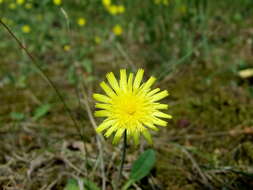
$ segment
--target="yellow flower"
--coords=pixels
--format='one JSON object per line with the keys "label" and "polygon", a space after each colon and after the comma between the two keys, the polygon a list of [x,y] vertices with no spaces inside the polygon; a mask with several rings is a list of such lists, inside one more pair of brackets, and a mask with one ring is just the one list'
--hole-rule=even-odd
{"label": "yellow flower", "polygon": [[30,3],[26,3],[25,6],[26,9],[31,9],[32,8],[32,4]]}
{"label": "yellow flower", "polygon": [[113,28],[113,33],[117,36],[122,35],[123,31],[122,27],[119,25],[115,25]]}
{"label": "yellow flower", "polygon": [[86,24],[86,19],[84,18],[78,18],[77,20],[77,24],[82,27],[83,26]]}
{"label": "yellow flower", "polygon": [[58,6],[62,4],[62,0],[53,0],[53,3]]}
{"label": "yellow flower", "polygon": [[99,36],[95,36],[94,40],[96,44],[100,44],[101,42],[101,38]]}
{"label": "yellow flower", "polygon": [[9,6],[9,8],[13,10],[16,9],[16,4],[14,3],[10,3]]}
{"label": "yellow flower", "polygon": [[31,29],[29,25],[23,25],[21,29],[23,33],[30,33],[31,31]]}
{"label": "yellow flower", "polygon": [[63,50],[67,52],[70,51],[71,47],[70,45],[64,45],[63,49],[65,49]]}
{"label": "yellow flower", "polygon": [[163,0],[163,4],[166,6],[170,5],[169,4],[169,0]]}
{"label": "yellow flower", "polygon": [[161,0],[154,0],[155,5],[156,4],[160,4],[161,2]]}
{"label": "yellow flower", "polygon": [[111,5],[111,0],[102,0],[103,5],[106,7]]}
{"label": "yellow flower", "polygon": [[118,12],[118,7],[116,5],[112,5],[107,7],[109,13],[113,15],[116,15]]}
{"label": "yellow flower", "polygon": [[117,8],[117,12],[120,13],[124,13],[125,11],[125,7],[123,5],[119,5]]}
{"label": "yellow flower", "polygon": [[128,77],[126,71],[127,70],[123,69],[120,72],[120,78],[119,83],[112,72],[108,73],[106,76],[110,86],[104,82],[100,83],[101,88],[105,91],[106,95],[94,93],[92,97],[100,103],[96,103],[95,107],[102,110],[95,111],[95,117],[102,117],[107,118],[95,129],[99,133],[106,131],[104,135],[109,138],[114,132],[114,137],[113,142],[114,144],[118,143],[125,130],[129,141],[132,137],[135,145],[139,144],[139,138],[141,133],[149,143],[152,144],[152,138],[148,129],[159,130],[155,125],[163,126],[167,126],[167,122],[159,118],[172,118],[172,116],[162,112],[159,110],[167,109],[169,105],[158,103],[158,101],[169,95],[167,90],[162,91],[158,88],[151,90],[151,87],[154,83],[156,79],[150,76],[149,80],[141,84],[144,72],[144,69],[139,69],[135,77],[133,73],[130,73]]}
{"label": "yellow flower", "polygon": [[25,0],[16,0],[16,3],[20,5],[24,4]]}

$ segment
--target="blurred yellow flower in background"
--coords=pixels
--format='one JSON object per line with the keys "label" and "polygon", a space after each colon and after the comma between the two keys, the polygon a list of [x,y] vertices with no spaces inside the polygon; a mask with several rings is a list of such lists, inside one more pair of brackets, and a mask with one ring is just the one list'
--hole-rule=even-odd
{"label": "blurred yellow flower in background", "polygon": [[30,33],[31,31],[31,29],[29,25],[23,25],[21,29],[23,33]]}
{"label": "blurred yellow flower in background", "polygon": [[106,7],[111,5],[111,0],[102,0],[102,4]]}
{"label": "blurred yellow flower in background", "polygon": [[26,9],[31,9],[32,8],[32,4],[30,3],[26,3],[25,6]]}
{"label": "blurred yellow flower in background", "polygon": [[4,2],[4,0],[0,0],[0,4]]}
{"label": "blurred yellow flower in background", "polygon": [[118,24],[114,26],[113,29],[113,33],[117,36],[118,36],[122,35],[123,31],[122,27]]}
{"label": "blurred yellow flower in background", "polygon": [[77,19],[77,24],[82,27],[83,26],[87,25],[86,24],[86,19],[81,17]]}
{"label": "blurred yellow flower in background", "polygon": [[15,7],[17,7],[15,3],[10,3],[9,6],[9,8],[13,10],[17,8]]}
{"label": "blurred yellow flower in background", "polygon": [[53,3],[58,6],[62,4],[62,0],[53,0]]}
{"label": "blurred yellow flower in background", "polygon": [[16,3],[20,5],[24,4],[25,0],[16,0]]}
{"label": "blurred yellow flower in background", "polygon": [[107,7],[109,13],[113,15],[116,15],[118,10],[116,5],[112,5]]}
{"label": "blurred yellow flower in background", "polygon": [[125,8],[124,5],[121,5],[117,6],[117,12],[120,13],[124,13],[125,12]]}
{"label": "blurred yellow flower in background", "polygon": [[70,51],[71,47],[71,46],[67,44],[63,46],[64,51],[66,51],[66,52]]}
{"label": "blurred yellow flower in background", "polygon": [[112,72],[111,72],[106,75],[107,80],[110,86],[104,82],[100,83],[101,88],[103,89],[106,95],[94,93],[93,98],[100,103],[96,103],[95,107],[102,110],[96,111],[94,116],[106,118],[95,130],[99,133],[106,131],[104,135],[108,137],[114,134],[113,143],[117,144],[125,131],[127,135],[127,139],[133,138],[135,145],[139,144],[140,133],[144,136],[148,143],[152,144],[152,138],[148,129],[158,130],[157,126],[167,126],[167,122],[159,118],[171,119],[172,116],[161,111],[168,108],[168,105],[157,102],[170,94],[166,90],[162,91],[158,88],[151,90],[151,87],[154,83],[156,79],[151,76],[147,82],[142,83],[144,71],[143,69],[139,69],[135,77],[133,73],[127,74],[125,69],[120,69],[120,78],[119,83]]}
{"label": "blurred yellow flower in background", "polygon": [[99,36],[95,36],[94,40],[96,44],[100,44],[102,40],[101,39]]}

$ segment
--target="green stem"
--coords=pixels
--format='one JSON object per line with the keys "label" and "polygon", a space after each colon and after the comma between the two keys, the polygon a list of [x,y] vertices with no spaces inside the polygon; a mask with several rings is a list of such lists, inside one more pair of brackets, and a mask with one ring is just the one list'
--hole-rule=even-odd
{"label": "green stem", "polygon": [[117,185],[117,190],[120,183],[120,181],[122,177],[122,172],[126,156],[127,139],[127,134],[125,129],[124,134],[124,138],[122,150],[122,154],[120,166],[119,170],[118,179],[116,183]]}

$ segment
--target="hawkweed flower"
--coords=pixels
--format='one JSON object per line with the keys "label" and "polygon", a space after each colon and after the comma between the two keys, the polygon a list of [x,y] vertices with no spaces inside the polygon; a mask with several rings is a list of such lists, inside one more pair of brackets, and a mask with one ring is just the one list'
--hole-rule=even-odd
{"label": "hawkweed flower", "polygon": [[160,111],[168,108],[168,105],[157,102],[169,95],[166,89],[162,91],[158,88],[151,90],[151,87],[154,83],[156,79],[154,77],[150,77],[146,82],[142,83],[144,71],[143,69],[139,69],[135,77],[133,73],[130,73],[128,77],[126,71],[127,70],[123,69],[120,72],[120,78],[119,83],[112,72],[111,72],[106,75],[107,80],[110,86],[105,82],[101,82],[100,85],[106,94],[105,95],[95,93],[92,97],[100,103],[96,103],[95,107],[102,110],[95,111],[95,116],[106,118],[95,130],[99,133],[106,131],[104,135],[109,138],[114,133],[113,144],[117,144],[126,130],[127,140],[133,139],[135,145],[139,144],[140,133],[141,133],[148,142],[148,143],[152,144],[152,138],[148,129],[158,130],[157,126],[167,126],[167,122],[160,118],[165,118],[169,119],[173,117]]}
{"label": "hawkweed flower", "polygon": [[25,0],[16,0],[16,3],[20,5],[24,4]]}
{"label": "hawkweed flower", "polygon": [[95,36],[94,38],[94,42],[97,44],[100,44],[102,40],[99,36]]}
{"label": "hawkweed flower", "polygon": [[21,29],[23,33],[30,33],[31,31],[31,29],[29,25],[23,25]]}
{"label": "hawkweed flower", "polygon": [[111,0],[102,0],[102,4],[106,7],[111,5]]}
{"label": "hawkweed flower", "polygon": [[67,44],[63,46],[64,51],[67,52],[71,50],[71,46]]}
{"label": "hawkweed flower", "polygon": [[116,5],[112,5],[107,7],[108,11],[111,15],[116,15],[118,13],[118,9]]}
{"label": "hawkweed flower", "polygon": [[53,0],[53,3],[58,6],[62,4],[62,0]]}
{"label": "hawkweed flower", "polygon": [[86,24],[86,19],[81,17],[77,19],[77,24],[81,27],[85,26]]}
{"label": "hawkweed flower", "polygon": [[115,35],[118,36],[122,35],[123,31],[122,27],[118,24],[114,26],[112,30]]}

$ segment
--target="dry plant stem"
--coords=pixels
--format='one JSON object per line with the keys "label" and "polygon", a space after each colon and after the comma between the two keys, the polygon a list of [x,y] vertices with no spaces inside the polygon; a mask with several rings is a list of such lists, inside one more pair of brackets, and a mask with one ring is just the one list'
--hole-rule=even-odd
{"label": "dry plant stem", "polygon": [[119,171],[117,182],[116,184],[118,185],[116,186],[118,190],[118,188],[120,183],[120,181],[122,177],[122,172],[126,156],[127,139],[126,129],[124,132],[124,138],[122,150],[122,154],[120,166]]}
{"label": "dry plant stem", "polygon": [[81,137],[82,139],[83,137],[81,133],[80,128],[77,122],[74,118],[71,112],[64,99],[51,79],[44,73],[42,68],[41,68],[39,64],[37,64],[36,60],[28,50],[16,36],[6,24],[0,19],[0,22],[1,24],[15,40],[18,44],[21,49],[24,50],[24,51],[30,59],[32,63],[38,70],[41,75],[48,83],[54,90],[58,97],[62,103],[64,107],[65,110],[70,117],[73,123]]}
{"label": "dry plant stem", "polygon": [[[102,142],[101,144],[102,138],[100,135],[96,135],[96,139],[99,150],[100,163],[102,176],[102,190],[105,190],[106,188],[106,183],[105,170],[103,156],[103,151],[104,153]],[[84,97],[84,101],[83,101],[85,105],[89,119],[94,129],[94,131],[97,127],[97,125],[93,116],[92,113],[91,109],[88,102],[88,98],[85,92],[84,86],[82,86],[81,90]]]}

